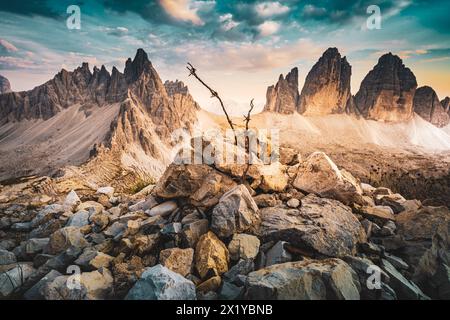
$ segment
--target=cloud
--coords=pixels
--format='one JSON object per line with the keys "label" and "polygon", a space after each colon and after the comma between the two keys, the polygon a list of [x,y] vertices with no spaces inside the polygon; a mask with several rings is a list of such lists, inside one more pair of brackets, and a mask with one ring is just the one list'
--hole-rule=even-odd
{"label": "cloud", "polygon": [[281,4],[281,3],[277,1],[275,2],[266,2],[260,3],[255,6],[255,10],[258,15],[263,18],[267,18],[284,14],[289,12],[290,8],[287,6]]}
{"label": "cloud", "polygon": [[0,46],[8,52],[13,53],[11,52],[16,52],[18,51],[17,47],[16,47],[11,43],[6,40],[2,39],[0,39]]}
{"label": "cloud", "polygon": [[280,28],[280,24],[278,22],[272,21],[267,21],[258,26],[259,35],[263,37],[269,36],[274,34],[278,32]]}
{"label": "cloud", "polygon": [[219,17],[219,20],[222,24],[222,30],[227,31],[229,31],[233,29],[238,26],[239,26],[240,23],[233,20],[233,15],[229,13]]}
{"label": "cloud", "polygon": [[119,36],[123,36],[129,33],[129,29],[125,27],[117,27],[113,28],[109,27],[100,27],[100,31],[107,33],[108,35]]}
{"label": "cloud", "polygon": [[179,20],[185,22],[189,22],[195,25],[200,26],[205,25],[201,18],[197,15],[198,8],[193,8],[191,0],[159,0],[159,2],[162,7],[170,16],[176,20]]}

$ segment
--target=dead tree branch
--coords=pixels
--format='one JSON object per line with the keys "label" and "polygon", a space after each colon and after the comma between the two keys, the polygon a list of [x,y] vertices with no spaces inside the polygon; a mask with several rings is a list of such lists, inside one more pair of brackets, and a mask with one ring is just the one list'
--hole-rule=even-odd
{"label": "dead tree branch", "polygon": [[197,70],[193,66],[191,63],[188,63],[187,69],[188,69],[190,73],[189,76],[194,76],[203,86],[209,90],[212,96],[212,98],[216,98],[218,100],[225,115],[228,123],[233,132],[235,140],[235,145],[237,145],[237,137],[233,122],[232,122],[230,117],[225,107],[223,102],[218,93],[205,83],[197,74]]}
{"label": "dead tree branch", "polygon": [[245,151],[248,156],[248,160],[244,171],[241,178],[242,183],[245,183],[247,174],[250,167],[250,163],[252,155],[251,154],[250,150],[249,129],[249,124],[251,120],[251,112],[253,111],[254,107],[254,99],[252,99],[250,103],[250,108],[247,114],[248,115],[244,115],[245,127],[245,133],[244,131],[245,139]]}

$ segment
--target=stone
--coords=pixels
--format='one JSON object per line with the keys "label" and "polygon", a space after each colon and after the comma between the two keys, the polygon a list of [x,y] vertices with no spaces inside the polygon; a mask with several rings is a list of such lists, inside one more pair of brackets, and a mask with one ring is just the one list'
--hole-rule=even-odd
{"label": "stone", "polygon": [[269,165],[255,165],[251,166],[249,171],[249,175],[253,175],[253,178],[258,177],[252,184],[251,187],[254,189],[258,188],[265,192],[281,192],[285,190],[287,186],[289,181],[288,177],[285,172],[285,167],[278,162],[273,162]]}
{"label": "stone", "polygon": [[159,255],[159,260],[160,264],[172,271],[177,273],[184,277],[191,273],[192,266],[194,254],[194,250],[191,248],[186,249],[174,248],[162,250]]}
{"label": "stone", "polygon": [[196,246],[195,253],[195,266],[198,273],[202,279],[208,278],[213,276],[220,275],[228,271],[229,257],[229,253],[227,247],[219,240],[215,234],[209,231],[209,232],[201,236]]}
{"label": "stone", "polygon": [[406,270],[410,269],[409,268],[408,264],[405,262],[400,258],[391,254],[384,252],[383,255],[383,257],[397,269]]}
{"label": "stone", "polygon": [[97,202],[93,201],[82,202],[77,208],[76,211],[82,211],[82,210],[91,212],[89,213],[91,214],[97,214],[101,213],[105,209],[103,205]]}
{"label": "stone", "polygon": [[82,210],[80,211],[79,211],[69,218],[67,223],[66,226],[69,227],[78,227],[80,228],[84,226],[89,225],[89,220],[90,214],[88,211]]}
{"label": "stone", "polygon": [[31,222],[18,222],[20,223],[16,223],[12,224],[11,229],[11,230],[19,232],[27,232],[31,230],[32,228]]}
{"label": "stone", "polygon": [[220,288],[222,281],[221,277],[219,276],[215,276],[206,280],[197,286],[197,292],[203,293],[212,292],[210,291],[215,292]]}
{"label": "stone", "polygon": [[231,283],[233,283],[237,285],[243,285],[243,283],[241,283],[241,276],[245,276],[245,277],[251,272],[255,270],[255,264],[252,258],[247,260],[240,260],[226,272],[223,274],[223,278],[227,281]]}
{"label": "stone", "polygon": [[383,227],[382,227],[380,231],[380,235],[385,236],[391,236],[395,234],[396,226],[394,222],[392,221],[387,221]]}
{"label": "stone", "polygon": [[312,68],[305,79],[305,83],[300,96],[298,108],[299,112],[305,115],[312,116],[318,116],[330,114],[341,114],[346,112],[348,107],[351,103],[352,98],[350,84],[352,70],[350,65],[347,61],[345,56],[342,58],[337,48],[330,48],[325,51],[320,59]]}
{"label": "stone", "polygon": [[255,236],[246,234],[234,234],[233,237],[228,246],[228,250],[230,255],[231,260],[237,261],[241,259],[252,259],[256,257],[259,251],[260,243],[259,239]]}
{"label": "stone", "polygon": [[280,159],[280,163],[284,165],[293,165],[299,162],[299,155],[296,150],[286,147],[280,147],[279,153]]}
{"label": "stone", "polygon": [[299,166],[296,177],[292,185],[301,191],[305,191],[308,193],[314,193],[324,197],[338,200],[345,204],[349,205],[355,203],[362,203],[362,189],[359,181],[350,174],[344,170],[340,170],[324,152],[314,152],[303,162]]}
{"label": "stone", "polygon": [[300,205],[300,200],[296,199],[297,198],[293,198],[291,199],[287,202],[287,206],[291,208],[298,208]]}
{"label": "stone", "polygon": [[210,208],[216,205],[224,193],[232,188],[236,185],[231,178],[204,164],[198,165],[184,165],[171,164],[157,183],[153,192],[155,195],[164,199],[175,199],[184,198],[188,199],[190,203],[199,208]]}
{"label": "stone", "polygon": [[255,231],[260,222],[258,208],[245,185],[239,185],[224,194],[214,209],[212,214],[211,223],[211,229],[220,237],[228,237],[235,233],[239,233],[249,231]]}
{"label": "stone", "polygon": [[402,122],[410,120],[413,115],[413,100],[417,86],[416,78],[409,68],[406,68],[402,60],[397,56],[389,53],[384,55],[378,60],[378,64],[368,74],[362,82],[359,90],[355,96],[355,103],[359,111],[365,118],[388,122]]}
{"label": "stone", "polygon": [[247,280],[245,296],[246,299],[267,300],[323,300],[327,299],[342,300],[359,300],[360,296],[359,292],[360,288],[358,277],[354,271],[343,261],[339,259],[313,260],[306,259],[298,262],[289,262],[275,265],[250,273]]}
{"label": "stone", "polygon": [[293,68],[286,76],[280,75],[277,83],[275,86],[271,86],[267,89],[266,100],[266,104],[264,108],[264,111],[280,113],[285,114],[290,114],[294,113],[297,109],[299,97],[298,82],[298,68]]}
{"label": "stone", "polygon": [[55,270],[52,270],[42,278],[34,285],[28,290],[24,293],[24,298],[27,300],[44,300],[44,296],[41,292],[41,290],[44,286],[53,281],[58,277],[63,275],[61,273]]}
{"label": "stone", "polygon": [[110,271],[106,268],[102,268],[95,271],[89,272],[85,272],[80,275],[80,284],[86,288],[86,298],[89,300],[104,300],[111,296],[113,288],[113,282],[114,280]]}
{"label": "stone", "polygon": [[64,201],[64,206],[66,206],[73,210],[80,204],[81,204],[81,201],[79,197],[75,191],[73,189],[66,197]]}
{"label": "stone", "polygon": [[42,295],[44,300],[52,300],[50,301],[59,300],[87,300],[87,290],[85,286],[81,284],[78,286],[68,286],[67,283],[73,283],[72,281],[77,278],[70,278],[70,276],[58,276],[51,281],[45,282],[40,290],[41,295]]}
{"label": "stone", "polygon": [[418,286],[411,281],[407,280],[401,273],[397,271],[391,263],[384,259],[382,259],[381,268],[388,274],[390,278],[390,285],[396,292],[399,299],[414,300],[430,300],[421,290]]}
{"label": "stone", "polygon": [[231,283],[224,281],[219,293],[219,295],[220,299],[225,300],[236,300],[240,299],[244,291],[244,288],[242,287],[237,286]]}
{"label": "stone", "polygon": [[114,196],[114,191],[116,190],[112,187],[102,187],[97,189],[96,194],[101,195],[105,195],[109,197],[109,198]]}
{"label": "stone", "polygon": [[58,230],[50,236],[49,242],[45,250],[45,254],[46,253],[54,255],[58,254],[62,252],[70,247],[73,247],[82,249],[88,245],[87,241],[86,241],[81,233],[78,228],[74,227],[66,227]]}
{"label": "stone", "polygon": [[168,201],[154,207],[150,210],[149,215],[153,217],[156,216],[167,216],[174,212],[178,207],[177,203],[174,201]]}
{"label": "stone", "polygon": [[99,214],[94,214],[89,217],[89,221],[94,225],[93,227],[93,231],[96,232],[100,232],[104,230],[104,229],[108,227],[110,220],[108,214],[104,213],[97,213]]}
{"label": "stone", "polygon": [[48,237],[55,232],[59,230],[62,226],[61,222],[57,219],[53,219],[49,221],[32,230],[29,234],[29,238],[46,238]]}
{"label": "stone", "polygon": [[103,253],[102,252],[98,252],[95,257],[91,260],[89,261],[89,265],[94,269],[107,268],[109,267],[114,258],[114,257],[111,256]]}
{"label": "stone", "polygon": [[440,102],[436,93],[430,86],[424,86],[417,89],[413,99],[414,112],[427,121],[440,128],[447,126],[450,122],[450,117],[448,113]]}
{"label": "stone", "polygon": [[158,265],[151,268],[147,268],[143,273],[140,278],[127,294],[126,300],[196,300],[195,284],[178,274],[161,265]]}
{"label": "stone", "polygon": [[115,222],[107,228],[104,232],[105,236],[114,238],[122,234],[124,234],[127,228],[127,227],[126,223],[116,222]]}
{"label": "stone", "polygon": [[47,206],[37,214],[35,218],[31,221],[31,225],[33,229],[47,223],[56,218],[61,214],[65,212],[65,210],[64,206],[56,204],[52,204],[54,205],[49,205]]}
{"label": "stone", "polygon": [[261,209],[261,215],[262,221],[259,233],[265,241],[284,241],[289,242],[292,246],[300,248],[314,254],[318,253],[330,257],[342,257],[355,252],[357,244],[365,242],[366,236],[363,228],[358,220],[353,214],[350,208],[335,200],[320,198],[311,194],[302,199],[302,207],[298,209],[272,208],[267,208]]}
{"label": "stone", "polygon": [[266,254],[266,259],[265,266],[267,267],[275,264],[279,264],[292,261],[292,256],[285,248],[285,246],[289,243],[282,241],[278,241]]}
{"label": "stone", "polygon": [[276,194],[259,194],[261,195],[254,196],[253,199],[259,208],[272,207],[283,204],[282,203],[282,201],[277,198]]}
{"label": "stone", "polygon": [[392,209],[388,206],[376,206],[374,207],[361,207],[358,211],[361,215],[368,219],[374,221],[372,222],[383,224],[389,221],[395,221],[395,217]]}
{"label": "stone", "polygon": [[6,272],[0,273],[0,298],[7,298],[23,285],[28,278],[32,275],[35,270],[30,264],[24,263],[19,263],[13,268]]}
{"label": "stone", "polygon": [[15,254],[6,250],[2,249],[0,249],[0,265],[7,265],[15,263],[17,260]]}
{"label": "stone", "polygon": [[180,223],[170,223],[170,224],[163,226],[165,227],[161,230],[161,234],[172,236],[180,233],[182,229],[182,224]]}
{"label": "stone", "polygon": [[155,196],[150,195],[145,199],[144,199],[129,207],[129,211],[132,212],[142,210],[144,211],[149,210],[153,208],[158,205],[158,203],[154,197]]}

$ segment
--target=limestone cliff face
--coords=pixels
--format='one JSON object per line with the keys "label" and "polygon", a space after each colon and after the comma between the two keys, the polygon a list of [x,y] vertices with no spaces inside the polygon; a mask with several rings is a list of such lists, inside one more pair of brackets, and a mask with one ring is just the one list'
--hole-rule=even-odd
{"label": "limestone cliff face", "polygon": [[432,88],[428,86],[424,86],[417,89],[414,98],[414,112],[415,112],[424,119],[428,121],[438,127],[443,127],[449,124],[450,120],[449,115],[444,107],[439,100],[437,94]]}
{"label": "limestone cliff face", "polygon": [[441,103],[445,111],[450,115],[450,97],[447,97],[441,101]]}
{"label": "limestone cliff face", "polygon": [[350,84],[351,78],[351,67],[346,58],[342,58],[337,48],[328,48],[306,77],[305,83],[300,96],[298,111],[305,115],[323,115],[337,113],[344,113],[351,107],[352,101]]}
{"label": "limestone cliff face", "polygon": [[[31,163],[15,171],[5,167],[6,163],[0,166],[0,177],[7,178],[33,173],[42,174],[50,174],[66,165],[82,165],[83,174],[114,179],[113,175],[125,168],[139,174],[157,177],[171,161],[171,149],[175,144],[172,138],[173,131],[182,128],[191,132],[197,120],[198,105],[189,93],[188,88],[180,81],[163,83],[144,50],[139,49],[134,59],[128,59],[123,74],[113,67],[111,74],[103,66],[99,68],[95,67],[91,73],[87,63],[71,72],[63,70],[50,81],[29,91],[8,93],[0,95],[0,134],[2,138],[0,145],[4,152],[3,157],[15,158],[22,163]],[[22,154],[18,147],[22,128],[31,123],[22,120],[39,120],[34,122],[40,129],[35,139],[27,136],[27,144],[20,147],[31,151]],[[2,172],[15,175],[2,177]],[[45,136],[45,146],[39,136]]]}
{"label": "limestone cliff face", "polygon": [[266,100],[266,104],[263,111],[275,112],[285,114],[292,114],[297,110],[298,106],[299,97],[298,84],[298,68],[293,68],[286,76],[280,75],[278,82],[275,86],[271,86],[267,89]]}
{"label": "limestone cliff face", "polygon": [[0,94],[11,92],[11,88],[10,83],[8,79],[0,75]]}
{"label": "limestone cliff face", "polygon": [[405,67],[402,61],[399,57],[389,53],[380,58],[377,65],[368,74],[364,79],[358,92],[355,97],[355,102],[358,109],[364,117],[375,120],[395,122],[407,121],[413,116],[413,100],[417,85],[416,78],[409,68]]}

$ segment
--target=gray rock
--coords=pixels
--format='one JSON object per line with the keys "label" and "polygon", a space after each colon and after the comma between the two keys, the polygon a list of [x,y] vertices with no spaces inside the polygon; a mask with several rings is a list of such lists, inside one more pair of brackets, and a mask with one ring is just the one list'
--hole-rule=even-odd
{"label": "gray rock", "polygon": [[294,246],[316,253],[322,254],[327,256],[340,257],[351,254],[355,252],[357,244],[365,242],[366,238],[364,230],[358,220],[352,212],[350,208],[337,201],[333,200],[320,198],[311,194],[302,199],[302,207],[298,209],[270,208],[261,209],[261,214],[262,222],[259,232],[265,241],[285,241]]}
{"label": "gray rock", "polygon": [[46,275],[41,279],[32,287],[24,293],[24,298],[27,300],[44,300],[44,295],[40,292],[43,287],[58,277],[63,275],[61,273],[55,270],[52,270]]}
{"label": "gray rock", "polygon": [[344,300],[360,300],[359,292],[360,288],[358,277],[354,271],[343,261],[339,259],[328,259],[326,260],[305,260],[297,262],[291,262],[275,265],[250,273],[247,280],[245,297],[249,299],[272,300],[318,300],[333,299]]}
{"label": "gray rock", "polygon": [[255,265],[252,259],[248,259],[246,260],[241,260],[236,264],[232,267],[225,273],[223,275],[224,280],[228,281],[228,282],[236,284],[240,284],[241,282],[240,276],[246,276],[255,269]]}
{"label": "gray rock", "polygon": [[146,269],[140,278],[126,296],[126,300],[196,300],[195,285],[190,281],[161,265],[158,265],[151,268]]}
{"label": "gray rock", "polygon": [[89,220],[90,214],[88,211],[82,210],[80,211],[79,211],[69,218],[68,222],[67,222],[66,226],[71,227],[69,226],[78,227],[82,227],[88,225],[89,225]]}
{"label": "gray rock", "polygon": [[20,223],[15,223],[11,226],[11,230],[19,232],[27,232],[31,230],[32,229],[31,222],[22,222]]}
{"label": "gray rock", "polygon": [[284,263],[287,262],[292,261],[292,257],[290,253],[287,250],[286,252],[285,245],[288,243],[283,241],[278,241],[266,254],[266,259],[265,266],[267,267],[276,264]]}
{"label": "gray rock", "polygon": [[390,285],[395,291],[399,299],[414,300],[429,300],[430,298],[424,294],[418,286],[411,281],[408,280],[399,272],[396,269],[390,262],[385,259],[382,259],[382,269],[389,275],[390,279]]}
{"label": "gray rock", "polygon": [[115,222],[107,228],[104,232],[105,236],[114,238],[122,234],[126,231],[127,227],[127,224],[125,223]]}
{"label": "gray rock", "polygon": [[239,185],[223,195],[213,211],[211,221],[211,228],[220,238],[228,237],[236,233],[243,233],[247,231],[254,231],[259,226],[260,220],[258,208],[245,185]]}
{"label": "gray rock", "polygon": [[73,189],[66,197],[64,201],[64,206],[66,206],[73,210],[81,203],[81,201],[77,194]]}
{"label": "gray rock", "polygon": [[227,282],[223,282],[222,286],[219,293],[219,298],[225,300],[235,300],[240,299],[244,291],[244,287],[239,287],[231,283]]}
{"label": "gray rock", "polygon": [[7,265],[15,263],[17,261],[16,258],[15,254],[6,250],[2,249],[0,249],[0,265]]}
{"label": "gray rock", "polygon": [[244,234],[234,234],[233,237],[228,246],[229,251],[231,260],[237,261],[241,259],[252,259],[256,257],[259,251],[260,244],[260,240],[256,236]]}
{"label": "gray rock", "polygon": [[174,212],[178,207],[177,203],[174,201],[168,201],[154,207],[149,211],[149,215],[153,217],[156,216],[167,216]]}
{"label": "gray rock", "polygon": [[14,291],[22,286],[25,282],[32,274],[36,270],[29,264],[25,263],[21,263],[12,269],[6,272],[0,273],[0,298],[6,298],[10,296]]}
{"label": "gray rock", "polygon": [[147,199],[142,200],[135,204],[130,206],[129,209],[130,212],[132,212],[140,210],[146,211],[151,209],[158,205],[158,203],[155,198],[151,195],[150,194],[147,198]]}

